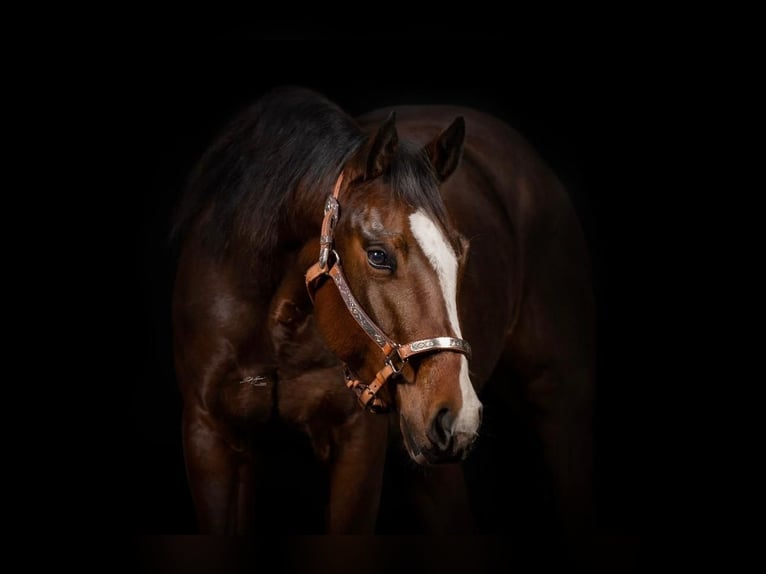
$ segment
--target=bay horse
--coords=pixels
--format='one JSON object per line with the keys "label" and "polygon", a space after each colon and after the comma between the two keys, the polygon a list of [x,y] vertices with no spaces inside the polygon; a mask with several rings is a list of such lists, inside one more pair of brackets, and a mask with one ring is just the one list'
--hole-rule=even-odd
{"label": "bay horse", "polygon": [[[323,488],[322,522],[306,528],[327,533],[369,533],[375,531],[388,452],[403,446],[424,496],[423,525],[430,533],[473,529],[462,467],[481,433],[482,395],[489,388],[510,405],[524,403],[527,420],[539,437],[566,517],[585,515],[590,504],[591,432],[590,425],[594,368],[593,302],[585,241],[572,205],[558,179],[520,135],[498,119],[473,109],[444,106],[402,106],[353,118],[319,93],[289,86],[269,92],[231,122],[196,165],[180,203],[173,233],[180,245],[173,297],[174,364],[183,401],[182,434],[187,475],[201,533],[237,533],[275,527],[259,525],[259,511],[268,497],[301,498],[305,489]],[[292,449],[319,462],[312,472],[294,468],[286,436],[303,436],[304,450]],[[293,488],[280,490],[280,483],[292,479]]]}

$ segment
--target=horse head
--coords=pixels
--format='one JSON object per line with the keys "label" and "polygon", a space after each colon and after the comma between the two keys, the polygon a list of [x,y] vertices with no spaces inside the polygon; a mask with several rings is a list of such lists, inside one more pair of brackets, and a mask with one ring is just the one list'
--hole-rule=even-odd
{"label": "horse head", "polygon": [[[328,346],[347,366],[349,386],[356,389],[367,408],[384,407],[386,398],[399,413],[399,423],[408,453],[417,463],[426,464],[462,461],[478,435],[482,407],[469,378],[470,346],[462,339],[457,303],[461,277],[468,253],[468,241],[452,226],[438,188],[459,166],[465,133],[464,119],[458,117],[450,126],[425,146],[399,139],[393,113],[346,162],[332,198],[328,200],[319,263],[306,276],[314,298],[314,313],[317,325]],[[317,275],[329,273],[335,281],[324,281],[312,288]]]}

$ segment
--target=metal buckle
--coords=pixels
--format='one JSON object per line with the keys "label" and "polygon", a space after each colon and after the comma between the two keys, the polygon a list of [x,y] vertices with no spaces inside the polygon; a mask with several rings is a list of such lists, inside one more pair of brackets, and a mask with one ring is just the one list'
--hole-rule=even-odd
{"label": "metal buckle", "polygon": [[326,216],[332,212],[331,223],[331,230],[338,218],[339,204],[337,200],[331,195],[327,199],[324,211],[324,215]]}
{"label": "metal buckle", "polygon": [[339,203],[331,194],[327,199],[324,210],[325,219],[329,216],[327,234],[322,236],[320,240],[321,245],[319,259],[319,263],[320,269],[324,269],[327,265],[328,260],[333,241],[333,232],[338,219],[339,209]]}
{"label": "metal buckle", "polygon": [[[385,358],[385,364],[391,367],[394,375],[400,374],[402,370],[406,363],[406,359],[404,359],[400,356],[398,352],[398,348],[396,348]],[[395,357],[399,358],[400,363],[398,366],[394,365],[393,358]]]}
{"label": "metal buckle", "polygon": [[330,251],[330,245],[324,245],[320,248],[319,265],[319,269],[324,270],[327,266],[327,264]]}

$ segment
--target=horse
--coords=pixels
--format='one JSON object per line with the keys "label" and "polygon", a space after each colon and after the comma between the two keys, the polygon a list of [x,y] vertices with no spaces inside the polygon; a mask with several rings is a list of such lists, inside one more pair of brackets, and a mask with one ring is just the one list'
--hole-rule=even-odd
{"label": "horse", "polygon": [[[560,181],[524,138],[504,122],[476,109],[454,106],[396,106],[353,117],[319,93],[295,86],[270,90],[230,122],[195,165],[179,205],[172,233],[179,246],[172,304],[174,365],[182,402],[182,438],[187,477],[201,533],[235,533],[294,528],[301,511],[318,510],[322,519],[296,528],[329,533],[375,533],[386,473],[401,451],[425,532],[475,532],[464,467],[481,445],[483,396],[494,396],[531,427],[541,443],[563,517],[587,517],[591,504],[591,426],[594,377],[594,303],[585,238],[572,205]],[[263,524],[265,509],[294,502],[290,517]],[[322,490],[317,506],[305,492]],[[312,459],[311,466],[296,467],[299,456]]]}

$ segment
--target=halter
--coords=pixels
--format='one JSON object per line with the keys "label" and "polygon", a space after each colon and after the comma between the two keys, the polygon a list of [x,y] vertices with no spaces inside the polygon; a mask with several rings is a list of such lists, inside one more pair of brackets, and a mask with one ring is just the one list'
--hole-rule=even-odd
{"label": "halter", "polygon": [[459,352],[470,358],[471,350],[469,343],[462,339],[445,336],[418,340],[404,344],[398,344],[386,335],[364,311],[352,294],[342,269],[340,257],[333,248],[334,240],[334,230],[339,214],[338,197],[343,179],[342,171],[335,184],[332,195],[328,197],[324,211],[324,217],[321,230],[319,259],[307,271],[305,277],[306,285],[312,301],[320,279],[329,276],[336,286],[347,309],[366,334],[376,343],[383,353],[383,366],[370,383],[365,384],[353,375],[349,369],[345,366],[345,375],[347,387],[353,390],[364,408],[376,413],[388,412],[390,408],[377,393],[389,379],[399,374],[410,357],[418,354],[443,351]]}

